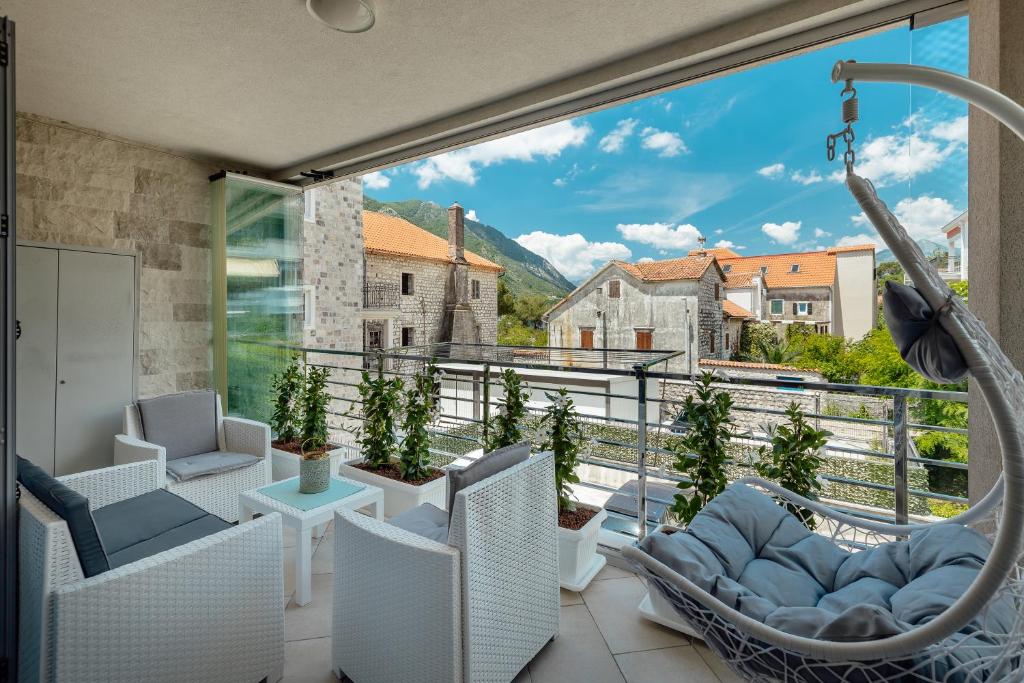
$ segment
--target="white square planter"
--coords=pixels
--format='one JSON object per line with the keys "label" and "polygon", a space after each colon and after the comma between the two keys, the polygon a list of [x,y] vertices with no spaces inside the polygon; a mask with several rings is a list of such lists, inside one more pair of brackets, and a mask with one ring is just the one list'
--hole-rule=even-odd
{"label": "white square planter", "polygon": [[[299,467],[300,455],[275,448],[272,448],[272,477],[274,482],[293,477],[299,476]],[[343,446],[330,451],[331,469],[332,474],[338,474],[341,463],[351,456],[349,448]]]}
{"label": "white square planter", "polygon": [[582,591],[606,563],[605,557],[597,552],[598,536],[602,523],[607,517],[607,512],[603,509],[599,509],[598,513],[579,530],[572,530],[558,527],[558,538],[560,581],[562,588],[577,592]]}
{"label": "white square planter", "polygon": [[422,485],[415,485],[385,477],[353,466],[363,461],[362,456],[342,461],[340,468],[340,476],[381,488],[384,493],[383,515],[387,519],[425,503],[430,503],[441,509],[446,509],[447,477],[443,476]]}

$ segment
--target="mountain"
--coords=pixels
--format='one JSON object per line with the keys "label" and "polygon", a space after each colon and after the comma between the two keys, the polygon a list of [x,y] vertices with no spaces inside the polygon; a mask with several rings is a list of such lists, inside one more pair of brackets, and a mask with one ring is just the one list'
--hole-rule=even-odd
{"label": "mountain", "polygon": [[[576,288],[549,261],[520,245],[492,226],[473,220],[465,219],[465,248],[506,268],[503,280],[515,297],[524,294],[540,294],[551,297],[559,298]],[[433,202],[415,199],[401,201],[383,202],[364,195],[364,209],[373,211],[392,210],[400,217],[434,234],[447,239],[447,210]]]}
{"label": "mountain", "polygon": [[[948,249],[947,245],[936,241],[924,239],[916,241],[927,258],[937,251],[946,252]],[[889,261],[897,261],[894,255],[890,249],[886,249],[876,252],[876,263],[880,264]]]}

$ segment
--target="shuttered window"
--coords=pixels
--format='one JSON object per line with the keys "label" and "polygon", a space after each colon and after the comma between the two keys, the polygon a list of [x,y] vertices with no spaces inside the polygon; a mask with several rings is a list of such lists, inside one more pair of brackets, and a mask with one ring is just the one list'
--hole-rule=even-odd
{"label": "shuttered window", "polygon": [[635,346],[636,350],[649,350],[653,349],[653,332],[649,330],[635,330]]}
{"label": "shuttered window", "polygon": [[615,299],[620,298],[620,284],[621,284],[619,280],[612,280],[608,282],[608,298]]}
{"label": "shuttered window", "polygon": [[591,329],[580,329],[580,348],[585,349],[594,349],[594,331]]}

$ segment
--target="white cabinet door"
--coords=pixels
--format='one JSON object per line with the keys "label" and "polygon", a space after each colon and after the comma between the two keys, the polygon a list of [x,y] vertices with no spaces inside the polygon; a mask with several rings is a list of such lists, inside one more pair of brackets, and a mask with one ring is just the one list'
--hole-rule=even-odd
{"label": "white cabinet door", "polygon": [[134,258],[130,256],[59,250],[57,321],[57,367],[55,437],[55,473],[59,475],[113,465],[113,437],[120,432],[123,407],[133,401],[133,373],[135,353],[135,291]]}
{"label": "white cabinet door", "polygon": [[16,316],[19,322],[20,335],[16,343],[17,352],[16,373],[17,453],[43,468],[50,473],[54,473],[54,446],[57,316],[58,250],[20,246],[17,249],[17,271]]}

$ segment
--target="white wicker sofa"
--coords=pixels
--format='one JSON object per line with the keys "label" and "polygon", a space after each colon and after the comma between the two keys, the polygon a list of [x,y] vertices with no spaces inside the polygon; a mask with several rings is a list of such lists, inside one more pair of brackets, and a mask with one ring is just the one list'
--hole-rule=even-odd
{"label": "white wicker sofa", "polygon": [[[239,493],[271,483],[272,464],[269,425],[251,420],[224,416],[220,396],[211,391],[195,391],[168,395],[146,400],[124,407],[124,434],[115,437],[114,454],[115,465],[153,459],[160,463],[168,490],[229,522],[238,522]],[[183,471],[191,464],[197,467],[190,471]]]}
{"label": "white wicker sofa", "polygon": [[362,683],[406,681],[506,683],[512,680],[559,631],[559,577],[553,455],[545,452],[460,490],[455,496],[447,544],[356,513],[338,510],[335,515],[334,602],[332,637],[332,669]]}
{"label": "white wicker sofa", "polygon": [[[168,549],[131,561],[110,554],[109,568],[96,569],[95,556],[81,555],[68,520],[74,514],[63,508],[61,517],[21,484],[19,488],[19,681],[82,681],[116,683],[190,681],[203,682],[280,680],[283,674],[283,553],[280,515],[269,515],[234,527],[199,510],[223,531],[193,533],[191,543],[162,543]],[[120,510],[139,499],[149,503],[154,496],[175,499],[180,506],[195,507],[160,490],[164,474],[155,459],[61,477],[58,481],[75,493],[61,495],[60,500],[74,499],[91,526],[104,510]],[[111,537],[96,525],[100,540],[92,549],[103,557]],[[147,522],[133,518],[119,528],[137,533]]]}

